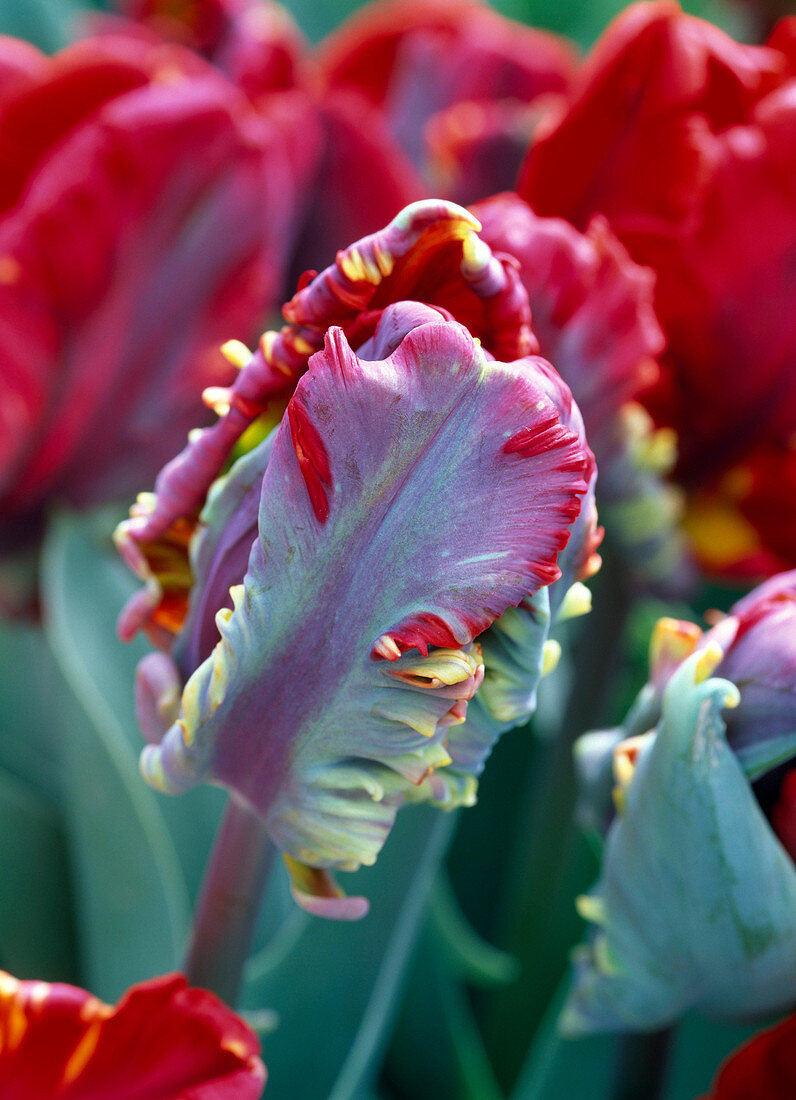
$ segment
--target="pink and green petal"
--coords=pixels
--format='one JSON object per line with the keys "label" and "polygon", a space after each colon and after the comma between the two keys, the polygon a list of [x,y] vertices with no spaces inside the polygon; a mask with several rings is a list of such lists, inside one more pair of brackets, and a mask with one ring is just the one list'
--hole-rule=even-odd
{"label": "pink and green petal", "polygon": [[480,225],[472,215],[451,203],[428,199],[406,207],[383,229],[339,252],[336,262],[317,275],[303,279],[298,292],[282,311],[287,322],[279,332],[267,332],[250,358],[240,344],[227,350],[244,368],[229,388],[209,395],[220,419],[210,427],[193,433],[185,450],[159,473],[153,500],[124,526],[128,538],[149,543],[161,537],[176,519],[196,512],[203,504],[212,481],[218,476],[242,435],[273,401],[290,395],[307,367],[309,357],[321,348],[329,325],[340,325],[355,346],[373,334],[381,311],[393,302],[409,299],[441,307],[467,326],[493,356],[509,361],[534,351],[527,300],[512,262],[497,258],[477,235]]}
{"label": "pink and green petal", "polygon": [[598,490],[601,515],[616,542],[642,582],[659,586],[687,584],[690,573],[678,524],[681,508],[675,489],[664,479],[675,460],[676,440],[671,429],[655,430],[650,418],[636,401],[659,376],[658,359],[665,341],[653,307],[654,280],[652,271],[635,263],[601,216],[593,218],[584,234],[560,218],[538,217],[518,195],[502,194],[478,204],[473,211],[482,223],[482,235],[494,249],[502,249],[517,257],[530,304],[533,328],[542,354],[554,364],[578,404],[600,471]]}
{"label": "pink and green petal", "polygon": [[575,982],[562,1016],[564,1030],[573,1036],[602,1031],[649,1030],[666,1026],[691,1006],[725,1019],[744,1021],[791,1005],[796,977],[796,869],[764,817],[741,766],[726,741],[723,708],[738,706],[738,689],[726,679],[705,679],[722,654],[718,648],[714,654],[696,653],[686,659],[669,682],[658,729],[615,749],[620,812],[608,834],[600,881],[580,905],[582,915],[594,925],[592,937],[577,953]]}
{"label": "pink and green petal", "polygon": [[414,328],[387,359],[376,362],[357,360],[340,329],[332,329],[289,405],[265,471],[256,539],[243,583],[232,589],[233,608],[218,612],[220,642],[183,688],[181,711],[159,745],[146,748],[142,762],[147,779],[166,791],[180,791],[208,778],[231,787],[263,814],[278,845],[296,860],[313,866],[350,868],[375,860],[404,792],[452,762],[447,746],[484,674],[480,647],[471,643],[502,613],[559,576],[557,561],[585,491],[589,457],[577,435],[565,427],[538,376],[525,365],[493,363],[463,327],[442,321]]}

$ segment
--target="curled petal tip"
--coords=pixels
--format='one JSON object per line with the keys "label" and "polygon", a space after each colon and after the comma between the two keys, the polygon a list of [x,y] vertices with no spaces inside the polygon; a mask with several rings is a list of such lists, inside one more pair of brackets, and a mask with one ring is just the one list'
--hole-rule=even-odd
{"label": "curled petal tip", "polygon": [[179,713],[182,685],[177,668],[172,659],[166,653],[150,653],[141,660],[136,671],[135,696],[137,718],[142,732],[149,744],[159,744],[166,731],[178,717]]}
{"label": "curled petal tip", "polygon": [[202,393],[202,401],[209,408],[219,417],[224,417],[229,413],[231,406],[231,392],[228,387],[215,387],[207,387]]}
{"label": "curled petal tip", "polygon": [[658,620],[653,629],[649,650],[649,662],[652,680],[659,689],[665,684],[682,661],[694,652],[702,636],[701,628],[692,622],[665,617]]}
{"label": "curled petal tip", "polygon": [[328,919],[351,921],[362,919],[369,910],[369,901],[361,896],[346,896],[336,883],[328,870],[308,866],[286,854],[282,855],[289,873],[291,893],[297,904],[310,914]]}
{"label": "curled petal tip", "polygon": [[492,258],[492,252],[489,246],[478,236],[476,232],[472,232],[463,238],[462,245],[463,258],[462,263],[462,273],[467,277],[479,272],[487,266]]}
{"label": "curled petal tip", "polygon": [[401,657],[401,651],[393,638],[388,634],[384,634],[374,643],[373,650],[373,655],[383,658],[390,661],[395,661]]}
{"label": "curled petal tip", "polygon": [[475,216],[463,207],[448,200],[421,199],[408,205],[392,220],[391,226],[404,231],[415,231],[423,227],[426,223],[430,225],[439,221],[459,221],[478,232],[481,228],[481,224]]}

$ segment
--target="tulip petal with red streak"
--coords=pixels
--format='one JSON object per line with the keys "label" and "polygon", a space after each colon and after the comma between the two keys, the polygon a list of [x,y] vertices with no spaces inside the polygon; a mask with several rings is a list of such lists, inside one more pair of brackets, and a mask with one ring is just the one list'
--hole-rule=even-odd
{"label": "tulip petal with red streak", "polygon": [[162,1100],[259,1100],[265,1081],[265,1070],[259,1056],[259,1044],[252,1030],[209,991],[188,988],[182,975],[160,977],[131,988],[114,1009],[84,991],[71,986],[33,981],[20,982],[0,972],[0,1079],[3,1096],[37,1100],[133,1100],[156,1096]]}
{"label": "tulip petal with red streak", "polygon": [[215,347],[231,328],[246,332],[274,289],[274,268],[284,253],[283,228],[291,214],[291,178],[282,136],[268,121],[254,117],[238,93],[210,71],[195,76],[198,59],[185,62],[192,75],[181,78],[175,65],[183,55],[160,48],[160,58],[173,83],[149,83],[103,102],[39,159],[21,204],[0,226],[1,341],[6,350],[5,379],[18,400],[0,414],[4,516],[24,526],[48,496],[57,495],[81,504],[120,495],[140,481],[143,457],[154,470],[197,417],[196,389],[225,375]]}
{"label": "tulip petal with red streak", "polygon": [[679,509],[673,489],[661,477],[674,458],[670,430],[657,433],[636,400],[658,375],[657,359],[665,341],[653,308],[654,273],[635,264],[602,218],[593,219],[584,235],[562,219],[538,217],[522,199],[508,192],[475,205],[472,210],[482,224],[481,236],[495,249],[516,256],[529,301],[533,328],[542,352],[569,386],[581,412],[600,473],[597,488],[602,517],[616,543],[641,582],[663,590],[685,586],[690,576],[682,538],[676,526]]}
{"label": "tulip petal with red streak", "polygon": [[[154,497],[133,510],[133,518],[120,527],[118,542],[131,567],[148,581],[152,577],[135,544],[160,539],[174,522],[197,512],[239,438],[275,398],[291,394],[311,355],[321,348],[329,325],[339,325],[357,347],[374,333],[382,311],[391,303],[408,299],[440,306],[469,328],[491,354],[508,362],[535,350],[526,295],[512,260],[495,257],[487,245],[476,237],[480,224],[467,211],[450,203],[428,200],[407,207],[384,229],[340,251],[334,263],[314,278],[309,277],[283,311],[287,324],[279,333],[267,333],[231,388],[217,423],[193,437],[183,452],[170,462],[158,476]],[[147,616],[129,619],[124,635],[134,632]]]}
{"label": "tulip petal with red streak", "polygon": [[405,790],[451,760],[444,747],[450,717],[457,721],[482,680],[483,666],[473,641],[501,612],[560,575],[555,562],[578,510],[590,457],[574,433],[565,428],[530,362],[510,365],[490,362],[465,329],[451,322],[423,324],[409,333],[389,358],[375,363],[356,359],[340,330],[333,329],[292,399],[265,468],[257,538],[243,583],[232,591],[234,607],[217,615],[221,641],[184,687],[181,712],[160,743],[143,751],[143,773],[159,788],[177,792],[209,777],[232,787],[264,815],[277,844],[303,864],[348,868],[375,859]]}
{"label": "tulip petal with red streak", "polygon": [[759,1033],[731,1054],[720,1069],[708,1097],[702,1100],[791,1100],[796,1094],[796,1013],[773,1027]]}

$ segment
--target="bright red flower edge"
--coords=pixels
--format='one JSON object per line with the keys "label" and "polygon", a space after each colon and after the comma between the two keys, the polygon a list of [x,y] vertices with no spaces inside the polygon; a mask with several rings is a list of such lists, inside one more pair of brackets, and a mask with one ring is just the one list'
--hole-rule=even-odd
{"label": "bright red flower edge", "polygon": [[721,1067],[709,1095],[702,1100],[792,1100],[796,1095],[796,1012],[775,1026],[759,1033],[733,1053]]}
{"label": "bright red flower edge", "polygon": [[266,1075],[256,1034],[211,992],[188,987],[185,977],[178,974],[159,977],[130,988],[115,1007],[108,1006],[84,990],[69,985],[17,980],[0,970],[0,1100],[115,1100],[257,1100],[261,1097]]}

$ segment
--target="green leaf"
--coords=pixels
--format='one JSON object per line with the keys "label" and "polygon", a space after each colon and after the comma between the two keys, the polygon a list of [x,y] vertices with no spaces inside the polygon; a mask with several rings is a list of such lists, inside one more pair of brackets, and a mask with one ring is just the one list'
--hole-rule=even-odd
{"label": "green leaf", "polygon": [[[263,965],[263,954],[250,962],[244,1007],[271,1007],[280,1017],[280,1027],[264,1038],[264,1057],[269,1069],[269,1100],[316,1100],[320,1095],[333,1100],[358,1100],[371,1086],[382,1048],[397,1008],[399,991],[413,950],[430,888],[438,873],[454,820],[452,816],[426,807],[408,807],[402,811],[375,866],[359,872],[345,884],[369,897],[372,906],[366,919],[352,924],[289,916],[290,928],[284,939],[290,949],[271,955],[272,965]],[[281,874],[270,890],[286,889]]]}
{"label": "green leaf", "polygon": [[516,980],[519,973],[519,963],[513,956],[495,947],[479,936],[467,919],[459,904],[447,875],[443,873],[438,878],[431,893],[429,919],[433,933],[445,958],[449,971],[469,984],[484,987],[489,987]]}
{"label": "green leaf", "polygon": [[764,1026],[765,1020],[754,1026],[734,1026],[709,1020],[695,1013],[690,1013],[684,1017],[677,1029],[670,1055],[665,1100],[691,1100],[707,1093],[720,1064],[729,1054]]}
{"label": "green leaf", "polygon": [[4,0],[0,6],[0,33],[25,39],[46,52],[54,52],[67,44],[74,35],[74,25],[84,5],[75,0]]}
{"label": "green leaf", "polygon": [[37,792],[8,773],[0,772],[0,883],[0,965],[18,977],[48,980],[68,980],[74,977],[74,947],[66,843],[57,812]]}
{"label": "green leaf", "polygon": [[53,702],[61,716],[64,798],[75,877],[75,890],[84,981],[100,996],[113,1000],[136,979],[175,968],[187,932],[189,908],[185,881],[157,799],[141,779],[130,735],[133,655],[115,640],[113,624],[119,604],[119,573],[101,534],[102,521],[62,516],[55,521],[43,552],[43,595],[48,635],[55,655],[75,696],[64,690]]}
{"label": "green leaf", "polygon": [[568,976],[562,983],[549,1009],[536,1034],[510,1100],[562,1100],[566,1098],[587,1097],[591,1100],[611,1100],[613,1087],[617,1045],[617,1037],[610,1035],[574,1040],[563,1039],[557,1032],[557,1020],[569,986]]}
{"label": "green leaf", "polygon": [[57,721],[52,705],[54,668],[42,631],[32,624],[0,622],[0,768],[21,781],[51,804],[58,802],[60,785],[55,732]]}
{"label": "green leaf", "polygon": [[447,952],[441,952],[439,937],[430,921],[424,930],[408,983],[387,1064],[387,1078],[394,1087],[397,1095],[410,1097],[414,1100],[434,1100],[441,1096],[463,1100],[504,1100],[493,1070],[465,988],[448,968]]}

